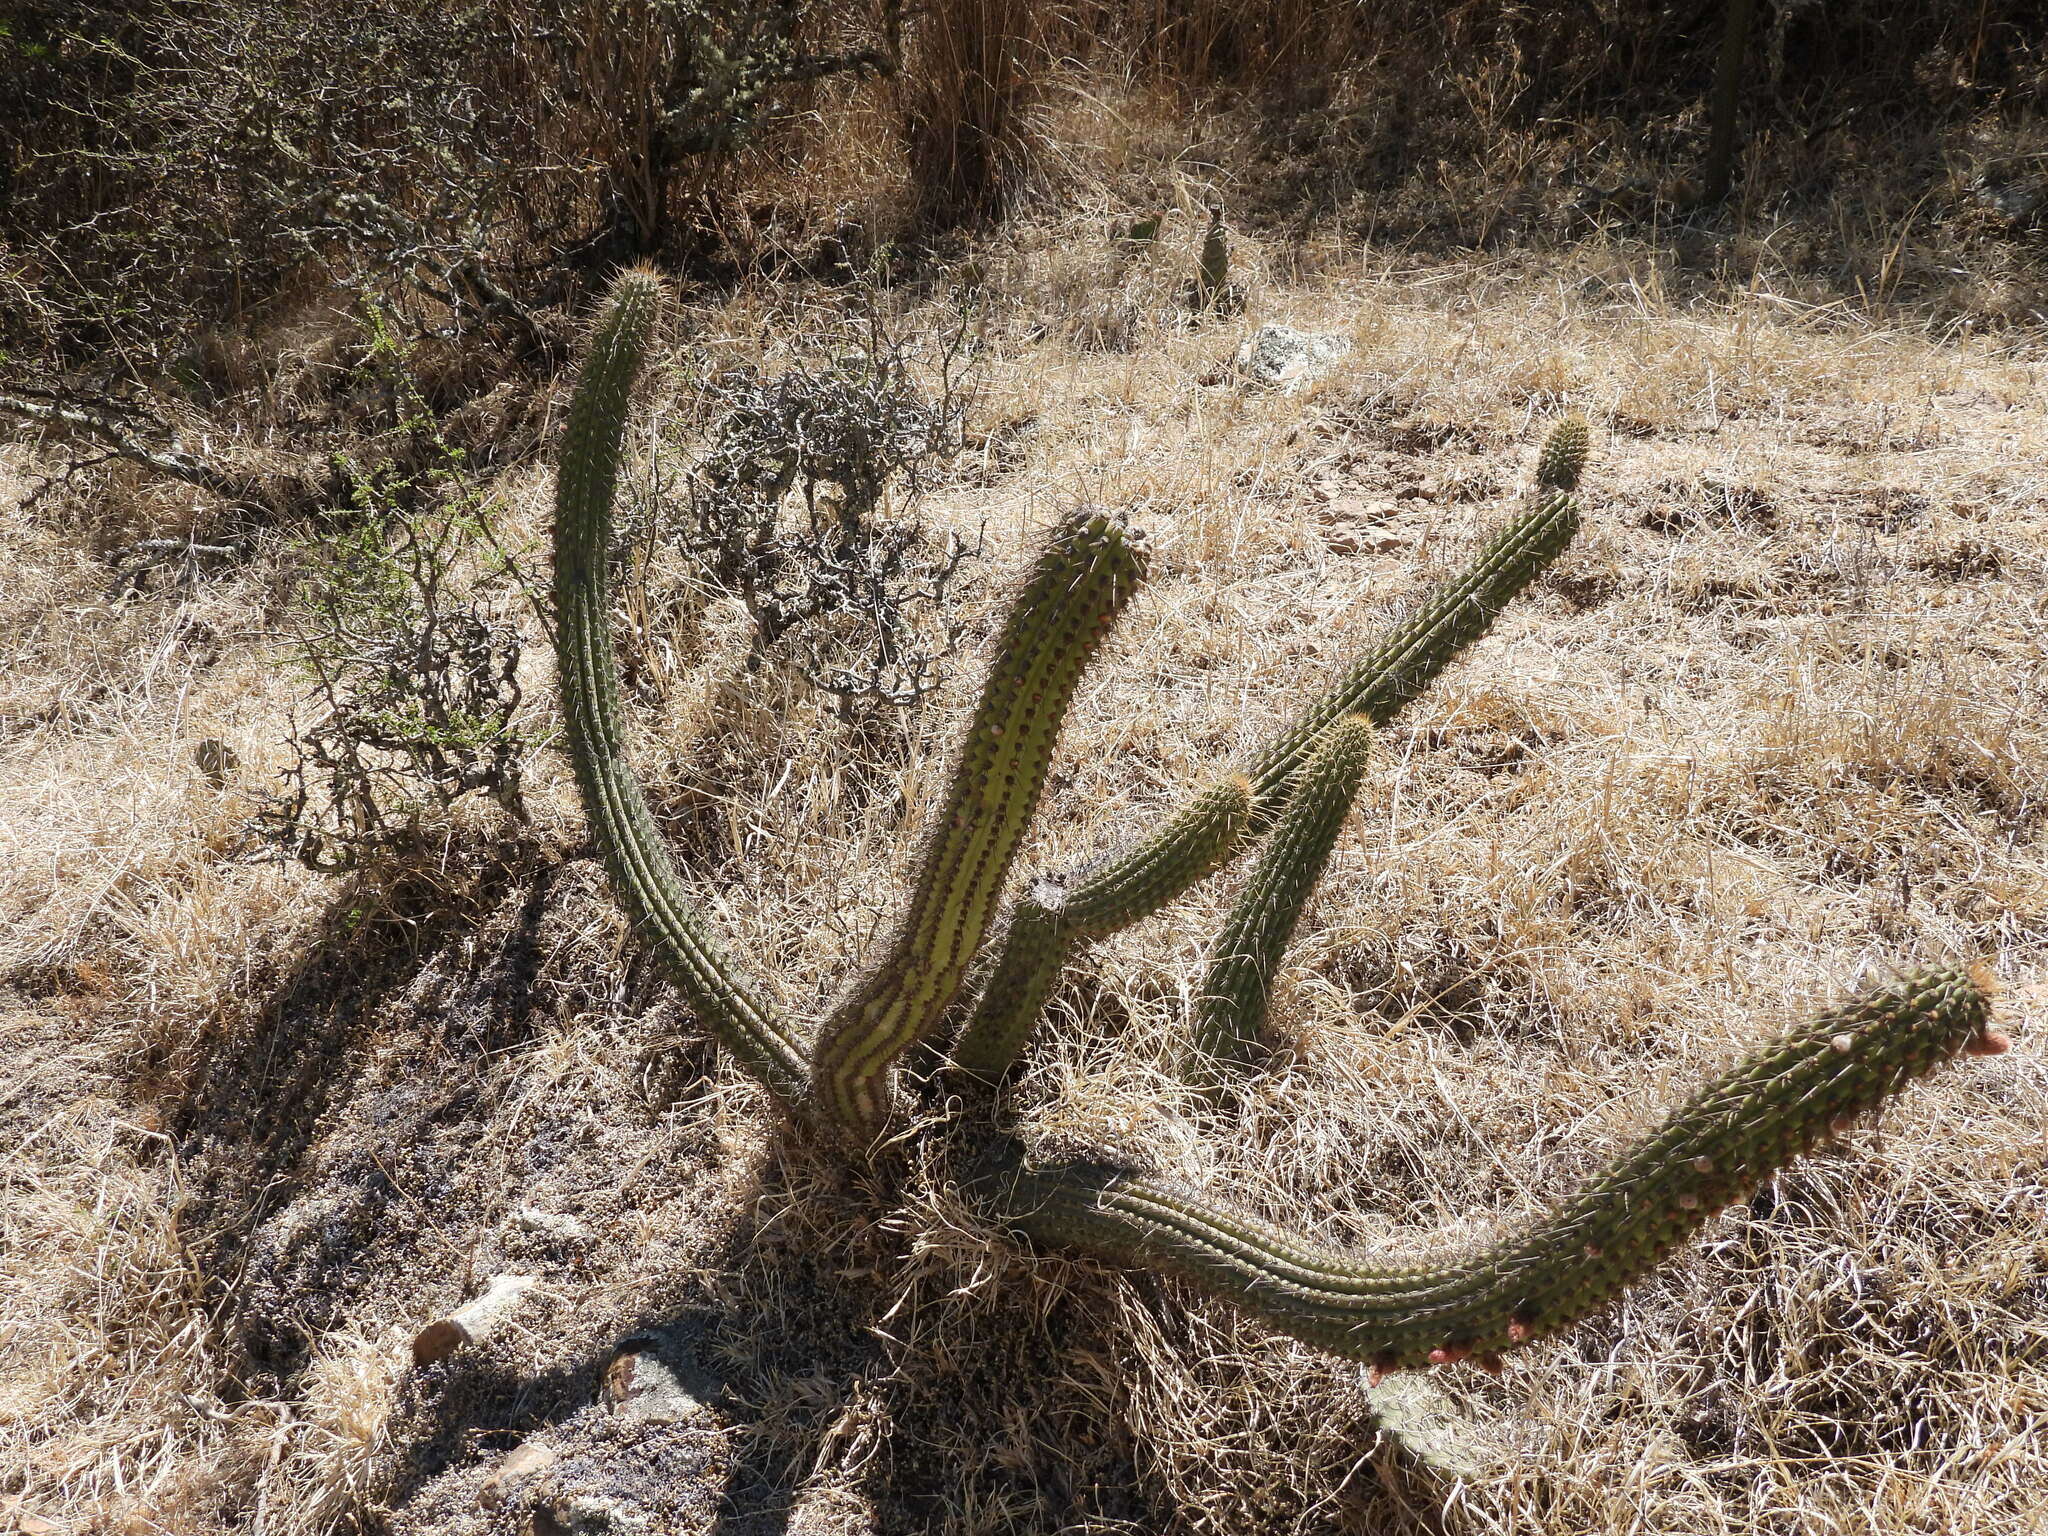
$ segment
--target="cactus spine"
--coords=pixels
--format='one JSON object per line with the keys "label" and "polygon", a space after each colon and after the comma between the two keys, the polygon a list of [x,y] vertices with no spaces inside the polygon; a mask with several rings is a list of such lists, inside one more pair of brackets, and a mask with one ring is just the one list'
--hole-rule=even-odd
{"label": "cactus spine", "polygon": [[807,1079],[806,1055],[784,1020],[717,940],[678,877],[625,755],[605,561],[625,421],[634,385],[662,309],[662,288],[654,274],[636,269],[619,277],[589,339],[566,422],[557,480],[555,531],[555,596],[558,613],[558,654],[569,749],[579,790],[616,898],[702,1020],[744,1066],[788,1105],[798,1101]]}
{"label": "cactus spine", "polygon": [[952,770],[946,801],[915,863],[909,900],[892,934],[837,1005],[821,1031],[813,1088],[824,1114],[856,1134],[871,1136],[887,1117],[889,1067],[899,1054],[931,1031],[952,999],[984,935],[1019,843],[1035,812],[1062,719],[1081,675],[1136,586],[1142,568],[1137,548],[1120,518],[1092,512],[1075,516],[1054,531],[1017,597],[996,646],[977,710]]}
{"label": "cactus spine", "polygon": [[1253,873],[1216,942],[1194,1022],[1190,1076],[1196,1081],[1216,1085],[1226,1064],[1245,1066],[1254,1058],[1279,964],[1309,895],[1320,880],[1337,837],[1353,803],[1370,753],[1373,725],[1368,716],[1350,714],[1332,725],[1306,764]]}
{"label": "cactus spine", "polygon": [[[1237,846],[1271,826],[1284,807],[1292,782],[1315,745],[1333,722],[1354,713],[1384,725],[1425,688],[1458,653],[1484,635],[1504,608],[1567,548],[1580,526],[1574,491],[1587,454],[1588,434],[1584,421],[1569,417],[1550,431],[1540,457],[1534,503],[1500,530],[1467,568],[1428,593],[1421,605],[1340,675],[1289,728],[1260,751],[1240,776],[1251,790],[1250,824]],[[1100,938],[1152,913],[1221,865],[1183,866],[1184,880],[1148,887],[1147,903],[1126,903],[1089,930],[1039,914],[1007,923],[998,954],[954,1053],[955,1064],[975,1076],[992,1081],[1008,1069],[1024,1043],[1074,945],[1086,938]],[[1184,835],[1194,807],[1115,862],[1144,861],[1156,849]]]}
{"label": "cactus spine", "polygon": [[1879,1107],[1906,1083],[1964,1049],[2000,1050],[2002,1039],[1988,1035],[1984,983],[1954,966],[1918,972],[1794,1030],[1700,1092],[1598,1179],[1530,1229],[1461,1264],[1415,1269],[1375,1267],[1155,1178],[1092,1164],[1032,1172],[1013,1165],[999,1181],[998,1204],[1012,1222],[1033,1238],[1184,1276],[1303,1341],[1384,1370],[1447,1363],[1475,1354],[1490,1367],[1499,1351],[1565,1328],[1608,1302],[1708,1219],[1821,1139],[1841,1120]]}

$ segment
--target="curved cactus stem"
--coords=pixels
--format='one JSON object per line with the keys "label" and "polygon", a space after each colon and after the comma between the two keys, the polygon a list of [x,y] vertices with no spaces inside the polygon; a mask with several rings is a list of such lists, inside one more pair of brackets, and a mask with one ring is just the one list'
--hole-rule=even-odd
{"label": "curved cactus stem", "polygon": [[[1567,548],[1579,529],[1580,513],[1572,494],[1585,461],[1588,437],[1584,422],[1574,416],[1554,426],[1539,457],[1537,494],[1531,506],[1500,529],[1467,568],[1431,591],[1414,613],[1383,634],[1370,651],[1342,673],[1289,728],[1260,751],[1240,776],[1251,790],[1250,823],[1216,864],[1186,866],[1180,883],[1156,882],[1147,887],[1144,902],[1120,903],[1090,930],[1065,925],[1048,941],[1043,923],[1011,924],[954,1054],[955,1063],[985,1079],[1000,1077],[1021,1050],[1073,946],[1085,938],[1099,938],[1151,914],[1211,872],[1275,822],[1310,751],[1334,721],[1353,713],[1384,725],[1425,688],[1457,654],[1486,633],[1506,606]],[[1105,866],[1144,865],[1186,832],[1194,806]],[[1013,956],[1011,947],[1027,936],[1036,948],[1031,954]]]}
{"label": "curved cactus stem", "polygon": [[590,336],[567,417],[557,484],[555,528],[555,595],[558,612],[557,649],[569,749],[582,801],[617,900],[702,1020],[743,1065],[787,1105],[798,1104],[807,1078],[804,1052],[786,1023],[725,951],[691,901],[655,826],[649,807],[625,754],[605,563],[624,427],[634,383],[664,302],[660,281],[651,271],[633,270],[617,279]]}
{"label": "curved cactus stem", "polygon": [[1256,1054],[1275,974],[1309,896],[1320,879],[1356,795],[1371,749],[1373,725],[1368,718],[1355,714],[1336,721],[1307,762],[1253,873],[1215,943],[1195,1021],[1188,1077],[1211,1088],[1223,1082],[1228,1067],[1248,1065]]}
{"label": "curved cactus stem", "polygon": [[1135,589],[1142,567],[1139,547],[1121,519],[1098,511],[1074,514],[1053,530],[1018,593],[996,644],[978,705],[949,776],[947,798],[913,864],[906,904],[890,934],[836,1004],[821,1031],[813,1078],[814,1101],[826,1116],[859,1137],[871,1138],[888,1116],[891,1065],[902,1052],[931,1032],[954,997],[992,917],[1019,842],[1032,820],[1065,713],[1079,678]]}
{"label": "curved cactus stem", "polygon": [[1093,1164],[1031,1172],[1013,1164],[995,1181],[1002,1214],[1031,1237],[1188,1278],[1282,1331],[1342,1356],[1371,1362],[1377,1372],[1488,1356],[1565,1328],[1609,1302],[1708,1219],[1828,1134],[1834,1121],[1878,1108],[1908,1082],[1959,1052],[1995,1052],[2004,1038],[1988,1032],[1987,978],[1957,966],[1915,972],[1792,1031],[1701,1091],[1603,1175],[1536,1225],[1464,1263],[1432,1268],[1379,1268],[1158,1179]]}

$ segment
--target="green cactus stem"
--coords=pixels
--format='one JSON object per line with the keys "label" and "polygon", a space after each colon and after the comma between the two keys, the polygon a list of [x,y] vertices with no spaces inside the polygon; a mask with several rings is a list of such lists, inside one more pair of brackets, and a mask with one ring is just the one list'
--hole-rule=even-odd
{"label": "green cactus stem", "polygon": [[1256,1054],[1275,975],[1309,895],[1319,882],[1356,795],[1371,750],[1373,723],[1366,715],[1350,715],[1334,723],[1309,759],[1253,872],[1216,941],[1194,1022],[1188,1077],[1211,1087],[1221,1084],[1227,1067],[1250,1065]]}
{"label": "green cactus stem", "polygon": [[570,756],[592,833],[616,896],[638,935],[652,948],[702,1021],[746,1068],[788,1106],[798,1103],[808,1080],[804,1052],[788,1025],[722,946],[694,905],[669,856],[625,752],[605,562],[624,428],[636,377],[664,305],[661,283],[651,272],[634,269],[616,280],[589,338],[565,425],[557,484],[555,528],[555,587],[558,658]]}
{"label": "green cactus stem", "polygon": [[1574,416],[1561,419],[1548,434],[1540,451],[1536,473],[1536,483],[1539,489],[1569,492],[1576,489],[1590,451],[1590,431],[1584,419]]}
{"label": "green cactus stem", "polygon": [[825,1116],[859,1136],[871,1137],[885,1121],[890,1099],[890,1066],[903,1051],[931,1032],[952,1000],[985,934],[1021,838],[1033,817],[1066,710],[1080,677],[1136,587],[1141,573],[1140,549],[1121,518],[1096,511],[1072,515],[1053,531],[1019,592],[996,644],[981,698],[949,776],[947,798],[913,864],[908,900],[891,934],[848,988],[822,1029],[813,1079],[813,1096]]}
{"label": "green cactus stem", "polygon": [[1486,634],[1501,613],[1576,537],[1581,517],[1573,495],[1586,455],[1587,433],[1584,421],[1569,417],[1551,430],[1539,457],[1537,494],[1530,507],[1505,525],[1462,572],[1432,590],[1414,612],[1390,631],[1316,700],[1295,725],[1257,755],[1249,772],[1256,793],[1256,818],[1261,828],[1270,825],[1284,803],[1286,786],[1324,730],[1341,715],[1359,713],[1383,726],[1410,702],[1461,652]]}
{"label": "green cactus stem", "polygon": [[[1419,607],[1341,674],[1289,728],[1262,749],[1241,776],[1251,789],[1250,827],[1233,842],[1231,854],[1273,825],[1308,754],[1334,721],[1353,713],[1384,725],[1423,690],[1456,655],[1484,635],[1507,605],[1562,553],[1576,535],[1581,518],[1573,493],[1585,461],[1589,436],[1584,421],[1569,417],[1551,430],[1540,456],[1533,504],[1499,530],[1467,568],[1428,593]],[[952,1054],[956,1066],[992,1082],[1016,1060],[1075,943],[1114,932],[1152,913],[1228,860],[1228,854],[1214,864],[1178,866],[1184,879],[1147,886],[1145,903],[1122,903],[1089,930],[1047,921],[1044,914],[1008,923],[975,1008]],[[1144,864],[1161,845],[1186,835],[1193,806],[1113,863]],[[1027,899],[1053,910],[1042,880]]]}
{"label": "green cactus stem", "polygon": [[1501,1350],[1563,1330],[1606,1304],[1723,1208],[1853,1117],[1880,1107],[1906,1084],[1962,1050],[1985,1055],[2005,1048],[2005,1037],[1988,1032],[1988,979],[1960,966],[1914,973],[1795,1029],[1704,1089],[1584,1190],[1536,1225],[1464,1263],[1424,1269],[1373,1266],[1156,1178],[1092,1164],[1028,1172],[1013,1165],[995,1182],[1005,1216],[1034,1239],[1185,1277],[1294,1337],[1385,1371],[1476,1358],[1494,1370]]}
{"label": "green cactus stem", "polygon": [[1229,861],[1241,847],[1251,825],[1252,790],[1243,777],[1229,777],[1200,794],[1153,837],[1128,850],[1092,861],[1060,892],[1058,910],[1062,925],[1070,932],[1087,938],[1109,935],[1154,912]]}
{"label": "green cactus stem", "polygon": [[1202,308],[1214,308],[1225,298],[1229,280],[1229,246],[1222,205],[1216,201],[1209,207],[1209,220],[1200,254],[1196,283],[1196,300]]}
{"label": "green cactus stem", "polygon": [[1089,938],[1107,936],[1157,910],[1229,861],[1242,845],[1251,827],[1252,796],[1249,781],[1232,776],[1199,795],[1154,835],[1123,852],[1096,859],[1067,884],[1041,879],[1015,901],[998,946],[998,957],[982,985],[974,1017],[951,1053],[955,1067],[993,1083],[1019,1054],[1073,944]]}

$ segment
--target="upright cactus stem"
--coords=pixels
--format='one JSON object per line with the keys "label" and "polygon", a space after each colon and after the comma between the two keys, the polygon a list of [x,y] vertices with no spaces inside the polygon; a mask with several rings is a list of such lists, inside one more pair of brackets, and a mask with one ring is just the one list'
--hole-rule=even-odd
{"label": "upright cactus stem", "polygon": [[1590,432],[1584,419],[1575,416],[1561,419],[1547,436],[1539,455],[1535,479],[1539,489],[1569,492],[1576,489],[1590,451]]}
{"label": "upright cactus stem", "polygon": [[1209,205],[1209,218],[1201,250],[1196,281],[1196,300],[1202,308],[1216,308],[1228,295],[1230,263],[1229,244],[1222,205],[1219,199]]}
{"label": "upright cactus stem", "polygon": [[1017,596],[995,646],[980,701],[952,768],[946,800],[915,861],[908,900],[891,934],[834,1008],[821,1033],[814,1077],[814,1096],[824,1115],[858,1136],[871,1138],[887,1117],[890,1064],[933,1029],[956,993],[989,923],[1019,842],[1033,817],[1066,709],[1081,675],[1136,587],[1142,569],[1139,549],[1120,517],[1086,510],[1065,520],[1053,532]]}
{"label": "upright cactus stem", "polygon": [[1961,1051],[1988,1053],[2004,1049],[2004,1037],[1989,1032],[1985,983],[1953,966],[1919,972],[1796,1029],[1702,1091],[1596,1180],[1531,1228],[1460,1264],[1427,1268],[1380,1267],[1315,1243],[1227,1205],[1154,1178],[1092,1164],[1037,1171],[1013,1164],[992,1186],[998,1210],[1013,1225],[1040,1241],[1186,1277],[1294,1337],[1385,1371],[1474,1358],[1494,1368],[1500,1351],[1563,1329],[1608,1303],[1711,1217],[1852,1117],[1881,1106],[1909,1082]]}
{"label": "upright cactus stem", "polygon": [[1106,936],[1158,910],[1233,858],[1250,832],[1254,798],[1248,780],[1233,775],[1198,796],[1151,837],[1120,853],[1097,859],[1078,872],[1069,883],[1041,879],[1016,901],[999,944],[999,957],[983,984],[974,1016],[952,1053],[955,1066],[984,1081],[997,1080],[1019,1053],[1052,988],[1071,945],[1086,938]]}
{"label": "upright cactus stem", "polygon": [[1319,882],[1356,794],[1370,752],[1373,726],[1368,716],[1350,715],[1332,725],[1306,765],[1248,883],[1217,938],[1195,1018],[1189,1076],[1204,1086],[1219,1087],[1229,1067],[1248,1065],[1255,1056],[1279,964],[1309,896]]}
{"label": "upright cactus stem", "polygon": [[723,947],[692,902],[663,844],[640,786],[626,758],[605,564],[625,423],[636,378],[663,307],[663,290],[653,273],[634,269],[617,279],[590,335],[565,425],[557,482],[555,529],[555,586],[558,656],[569,751],[583,804],[615,895],[642,939],[649,944],[708,1029],[787,1106],[799,1102],[807,1080],[805,1055],[788,1025]]}

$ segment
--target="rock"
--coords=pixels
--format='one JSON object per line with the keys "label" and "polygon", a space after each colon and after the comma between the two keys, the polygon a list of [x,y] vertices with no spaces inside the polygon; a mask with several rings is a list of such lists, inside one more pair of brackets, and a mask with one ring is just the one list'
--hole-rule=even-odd
{"label": "rock", "polygon": [[586,1223],[574,1216],[550,1212],[526,1205],[515,1211],[511,1223],[521,1231],[565,1244],[587,1244],[592,1238]]}
{"label": "rock", "polygon": [[607,1369],[602,1388],[603,1398],[620,1418],[647,1423],[682,1423],[710,1412],[706,1404],[685,1385],[680,1374],[656,1354],[654,1340],[631,1340]]}
{"label": "rock", "polygon": [[510,1501],[517,1486],[544,1471],[559,1459],[559,1453],[551,1446],[541,1440],[528,1440],[517,1446],[502,1459],[479,1489],[479,1502],[488,1508],[498,1508]]}
{"label": "rock", "polygon": [[1415,545],[1423,538],[1426,530],[1411,517],[1415,509],[1411,502],[1368,501],[1358,496],[1329,501],[1319,512],[1323,544],[1334,554],[1385,553]]}
{"label": "rock", "polygon": [[1329,371],[1331,364],[1351,351],[1349,338],[1333,333],[1307,333],[1281,325],[1263,325],[1239,347],[1234,363],[1237,374],[1247,384],[1293,390]]}
{"label": "rock", "polygon": [[1420,542],[1423,536],[1420,531],[1399,528],[1346,526],[1332,529],[1324,533],[1323,544],[1332,554],[1355,555],[1367,553],[1388,553],[1408,548]]}
{"label": "rock", "polygon": [[1409,1457],[1442,1473],[1461,1478],[1475,1478],[1484,1475],[1502,1459],[1503,1447],[1460,1409],[1427,1372],[1392,1373],[1365,1392],[1379,1424]]}
{"label": "rock", "polygon": [[2022,162],[2005,162],[1986,168],[1971,184],[1970,193],[1979,205],[2002,217],[2017,229],[2030,229],[2039,226],[2048,212],[2048,177]]}
{"label": "rock", "polygon": [[417,1366],[437,1362],[468,1346],[485,1341],[503,1328],[529,1291],[539,1283],[536,1277],[503,1273],[490,1280],[483,1293],[443,1317],[428,1324],[414,1338],[412,1348],[414,1362]]}

